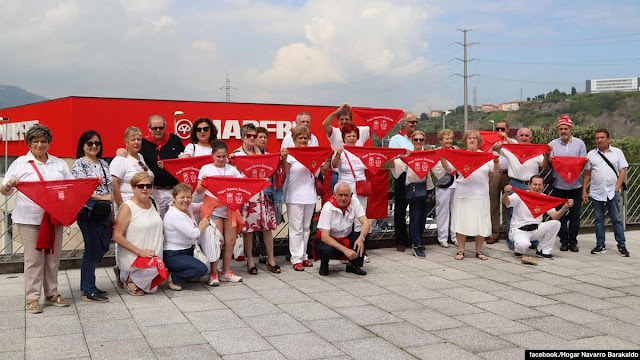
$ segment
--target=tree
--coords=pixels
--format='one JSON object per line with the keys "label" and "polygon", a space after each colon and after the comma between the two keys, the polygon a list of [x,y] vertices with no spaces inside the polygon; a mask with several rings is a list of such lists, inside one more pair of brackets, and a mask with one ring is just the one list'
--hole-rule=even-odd
{"label": "tree", "polygon": [[575,87],[572,87],[571,90],[571,94],[572,96],[577,94],[577,91]]}
{"label": "tree", "polygon": [[419,120],[420,122],[424,122],[428,120],[428,116],[425,112],[421,113]]}

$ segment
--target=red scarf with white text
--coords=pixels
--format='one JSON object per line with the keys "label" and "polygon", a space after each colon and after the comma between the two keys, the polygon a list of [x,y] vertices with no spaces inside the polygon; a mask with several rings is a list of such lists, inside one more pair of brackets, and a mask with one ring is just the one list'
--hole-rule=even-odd
{"label": "red scarf with white text", "polygon": [[365,120],[367,124],[370,128],[379,138],[383,138],[404,115],[404,111],[400,109],[383,109],[361,108],[352,107],[351,110],[353,114],[360,118]]}
{"label": "red scarf with white text", "polygon": [[180,182],[186,183],[192,186],[194,192],[197,184],[197,177],[202,166],[213,162],[213,157],[207,155],[203,156],[173,159],[163,160],[162,161],[164,165],[164,169],[168,172]]}
{"label": "red scarf with white text", "polygon": [[375,175],[384,164],[398,155],[405,154],[407,150],[400,148],[386,148],[376,147],[354,146],[344,146],[344,150],[347,150],[348,152],[361,159],[364,165]]}
{"label": "red scarf with white text", "polygon": [[409,155],[405,157],[400,158],[403,162],[407,164],[409,169],[416,173],[420,178],[424,178],[440,159],[438,153],[437,155],[437,150],[428,150],[426,151],[414,151]]}

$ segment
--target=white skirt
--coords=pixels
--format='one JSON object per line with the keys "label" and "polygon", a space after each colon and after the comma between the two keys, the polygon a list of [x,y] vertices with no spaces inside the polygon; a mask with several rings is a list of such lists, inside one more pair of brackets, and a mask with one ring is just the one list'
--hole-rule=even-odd
{"label": "white skirt", "polygon": [[452,230],[459,234],[470,236],[480,236],[487,237],[491,235],[491,231],[490,198],[459,198],[454,195],[451,223]]}

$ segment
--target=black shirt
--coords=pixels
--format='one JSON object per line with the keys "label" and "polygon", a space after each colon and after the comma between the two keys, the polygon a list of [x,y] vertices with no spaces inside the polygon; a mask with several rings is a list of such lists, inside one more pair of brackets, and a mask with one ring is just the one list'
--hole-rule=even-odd
{"label": "black shirt", "polygon": [[178,158],[179,154],[184,151],[184,146],[178,136],[174,134],[169,134],[169,139],[161,148],[158,155],[157,145],[145,139],[142,140],[142,146],[140,152],[144,159],[146,164],[153,173],[154,175],[154,185],[161,187],[175,186],[178,182],[170,173],[158,167],[157,162],[160,159],[173,159]]}

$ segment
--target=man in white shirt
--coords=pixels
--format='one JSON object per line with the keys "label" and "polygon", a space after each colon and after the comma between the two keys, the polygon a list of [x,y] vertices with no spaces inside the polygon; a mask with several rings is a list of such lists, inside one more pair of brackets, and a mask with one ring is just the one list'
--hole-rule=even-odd
{"label": "man in white shirt", "polygon": [[[516,193],[509,195],[512,189],[512,185],[506,185],[502,197],[502,202],[508,207],[513,208],[512,227],[509,235],[513,239],[515,248],[515,255],[522,258],[522,263],[536,265],[537,260],[525,254],[526,250],[530,247],[532,238],[541,240],[537,248],[536,255],[543,258],[549,259],[553,259],[551,252],[554,246],[555,240],[561,226],[558,220],[569,208],[573,206],[573,200],[569,199],[559,210],[551,209],[546,213],[553,219],[545,222],[542,221],[543,215],[534,218],[531,212],[520,196]],[[528,185],[529,192],[542,193],[544,186],[544,179],[539,175],[535,175],[530,178]]]}
{"label": "man in white shirt", "polygon": [[[624,228],[621,219],[621,194],[628,164],[622,151],[610,145],[610,136],[607,129],[597,129],[595,133],[595,141],[597,148],[590,151],[587,155],[588,160],[583,175],[582,200],[586,203],[591,198],[594,211],[597,246],[590,253],[595,254],[606,253],[605,240],[604,215],[604,207],[607,206],[610,219],[613,226],[614,236],[618,244],[618,250],[621,256],[626,257],[630,256],[625,244]],[[589,183],[591,179],[590,189],[587,197],[587,189]]]}
{"label": "man in white shirt", "polygon": [[[350,105],[345,103],[327,116],[322,124],[333,150],[335,151],[341,146],[345,145],[344,141],[342,138],[341,128],[346,125],[353,123],[352,114],[350,110]],[[371,137],[371,129],[367,126],[357,126],[359,133],[359,137],[356,143],[356,146],[363,146]],[[337,119],[339,127],[330,126],[334,118]]]}
{"label": "man in white shirt", "polygon": [[[311,115],[304,111],[297,114],[295,122],[296,122],[296,126],[304,126],[309,128],[311,134],[310,124],[311,122]],[[281,145],[281,150],[285,148],[292,147],[296,147],[290,132],[283,138]],[[318,138],[314,135],[312,133],[308,141],[308,146],[319,146]]]}
{"label": "man in white shirt", "polygon": [[[489,176],[489,186],[490,208],[492,230],[492,234],[487,240],[487,244],[494,244],[499,238],[501,220],[500,213],[500,193],[503,189],[510,181],[508,174],[508,160],[502,155],[500,155],[499,160],[501,172],[496,174],[492,173]],[[502,144],[517,143],[517,141],[508,137],[509,127],[507,121],[500,121],[495,124],[495,129],[504,140],[500,142],[496,142],[491,151],[500,151]],[[513,249],[512,244],[509,244],[509,248]]]}
{"label": "man in white shirt", "polygon": [[346,271],[359,275],[366,275],[366,271],[361,268],[364,262],[365,238],[370,230],[370,225],[363,208],[356,197],[352,193],[349,184],[345,182],[338,182],[334,188],[334,196],[323,205],[317,227],[320,232],[321,238],[315,240],[315,251],[321,262],[319,274],[327,277],[329,260],[340,256],[346,257],[349,261],[346,266]]}

